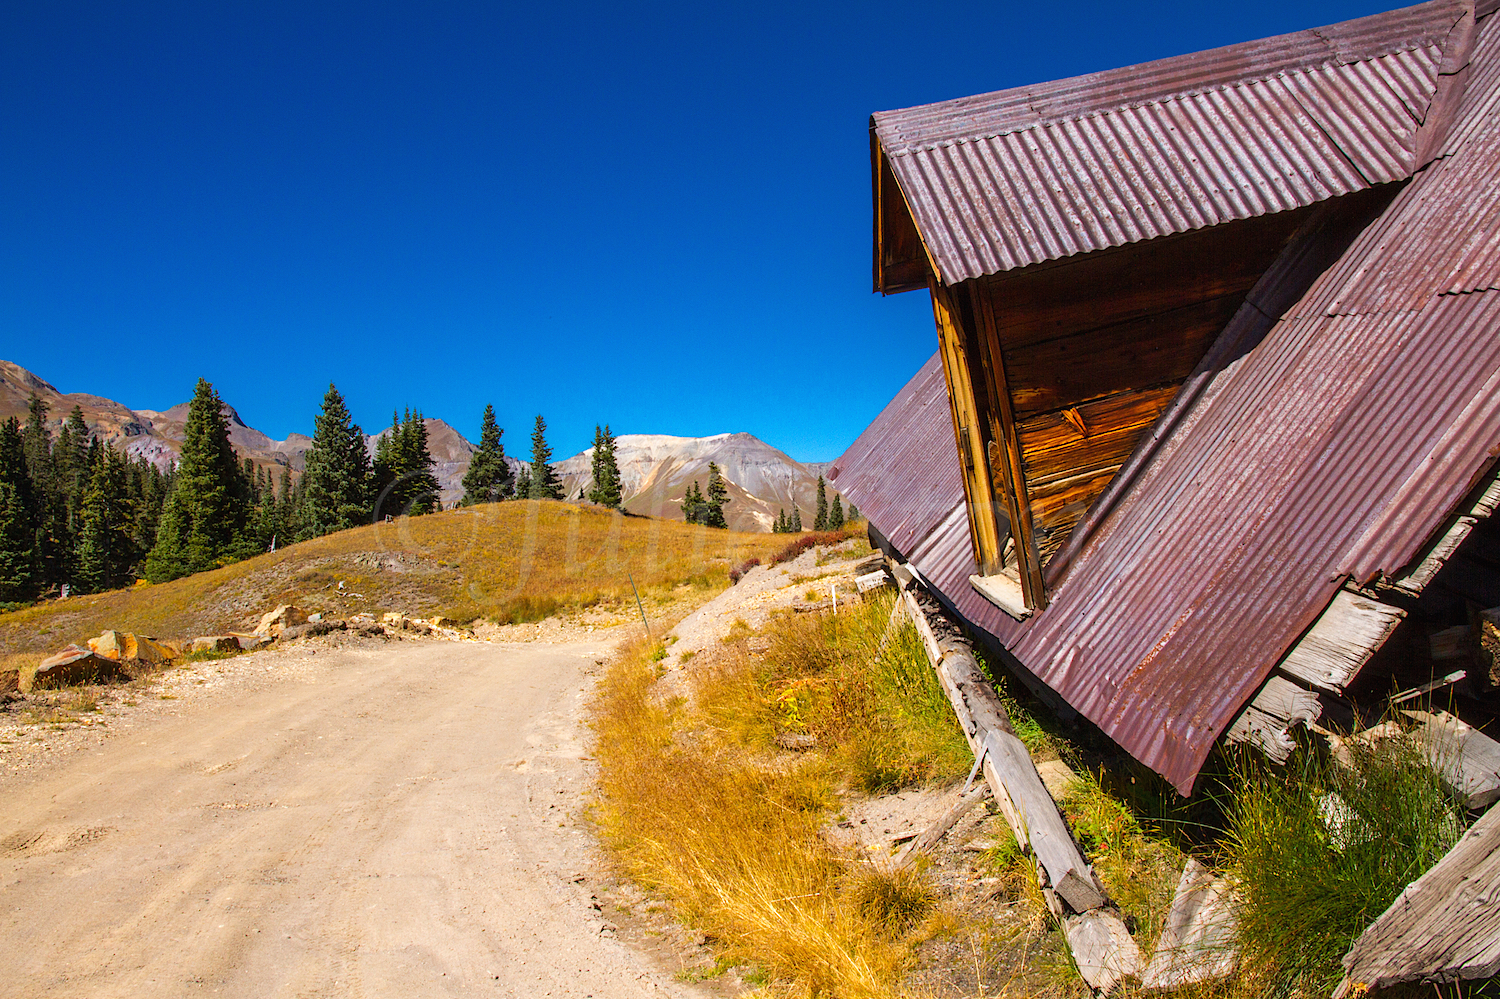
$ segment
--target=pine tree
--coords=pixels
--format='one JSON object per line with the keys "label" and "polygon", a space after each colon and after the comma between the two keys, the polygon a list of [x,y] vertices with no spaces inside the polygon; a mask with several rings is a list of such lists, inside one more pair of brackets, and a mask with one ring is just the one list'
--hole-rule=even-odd
{"label": "pine tree", "polygon": [[0,602],[10,603],[23,601],[35,595],[37,568],[35,556],[36,530],[31,503],[31,484],[27,469],[24,439],[19,421],[13,416],[0,425]]}
{"label": "pine tree", "polygon": [[464,492],[460,505],[495,502],[509,497],[513,486],[513,477],[505,457],[502,440],[503,430],[497,426],[493,405],[486,405],[483,415],[479,445],[471,458],[470,465],[462,480]]}
{"label": "pine tree", "polygon": [[113,447],[102,448],[94,460],[88,486],[82,504],[76,570],[76,580],[81,592],[95,592],[120,586],[128,582],[134,562],[131,533],[133,514],[128,498],[127,478],[128,468],[126,461]]}
{"label": "pine tree", "polygon": [[793,518],[790,527],[789,533],[802,533],[803,527],[800,515],[800,511],[794,502]]}
{"label": "pine tree", "polygon": [[787,520],[784,508],[780,508],[778,515],[773,525],[772,532],[778,534],[787,533]]}
{"label": "pine tree", "polygon": [[33,558],[36,572],[35,581],[40,588],[62,582],[65,566],[63,521],[65,517],[65,508],[58,491],[53,458],[53,439],[45,424],[49,407],[33,392],[28,400],[28,417],[23,433],[23,442],[27,476],[30,484],[30,494],[27,500],[28,514],[34,531]]}
{"label": "pine tree", "polygon": [[824,531],[828,529],[828,505],[826,497],[826,490],[824,478],[820,475],[817,480],[816,505],[813,527],[814,531]]}
{"label": "pine tree", "polygon": [[861,520],[861,515],[857,507],[851,502],[848,509],[847,520],[851,522]]}
{"label": "pine tree", "polygon": [[319,413],[315,418],[315,429],[311,445],[305,455],[304,473],[301,482],[304,494],[300,510],[299,541],[368,523],[371,517],[370,469],[363,431],[354,422],[341,395],[331,382]]}
{"label": "pine tree", "polygon": [[200,378],[189,406],[184,439],[173,486],[162,511],[156,542],[146,561],[146,577],[153,582],[162,582],[222,565],[245,553],[246,528],[249,515],[248,486],[228,439],[228,425],[221,400],[210,383]]}
{"label": "pine tree", "polygon": [[591,502],[613,509],[618,509],[622,501],[622,492],[619,469],[615,453],[615,441],[607,424],[602,429],[596,425],[592,459],[592,485],[587,495]]}
{"label": "pine tree", "polygon": [[546,424],[540,413],[537,417],[532,437],[532,459],[530,469],[528,496],[533,499],[560,499],[562,495],[561,483],[551,464],[552,452],[545,439]]}
{"label": "pine tree", "polygon": [[728,495],[726,484],[716,463],[710,461],[709,466],[709,473],[707,498],[703,508],[703,523],[710,527],[727,528],[723,507],[731,501]]}
{"label": "pine tree", "polygon": [[697,480],[694,480],[691,487],[687,490],[682,503],[682,510],[685,522],[689,524],[699,524],[703,522],[706,504]]}
{"label": "pine tree", "polygon": [[408,411],[401,433],[397,452],[399,457],[402,511],[410,516],[432,513],[440,504],[440,487],[433,473],[435,463],[430,453],[428,434],[421,411]]}
{"label": "pine tree", "polygon": [[523,499],[530,498],[531,482],[531,467],[528,463],[527,465],[522,465],[516,481],[514,499]]}
{"label": "pine tree", "polygon": [[836,531],[841,529],[845,522],[845,517],[840,496],[835,492],[828,518],[828,529]]}
{"label": "pine tree", "polygon": [[10,482],[0,481],[0,603],[17,603],[31,598],[35,592],[33,547],[35,543],[35,531],[28,511],[16,487]]}

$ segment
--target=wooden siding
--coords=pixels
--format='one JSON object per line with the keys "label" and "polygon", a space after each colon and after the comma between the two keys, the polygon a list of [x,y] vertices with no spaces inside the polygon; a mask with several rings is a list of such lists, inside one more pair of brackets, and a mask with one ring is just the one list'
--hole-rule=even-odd
{"label": "wooden siding", "polygon": [[1025,501],[1013,521],[1029,529],[1016,540],[1036,569],[1043,568],[1128,458],[1301,222],[1308,212],[1300,209],[965,283],[981,341],[995,357],[982,359],[983,370],[1002,369],[1009,420],[992,421],[1017,451],[1015,482]]}

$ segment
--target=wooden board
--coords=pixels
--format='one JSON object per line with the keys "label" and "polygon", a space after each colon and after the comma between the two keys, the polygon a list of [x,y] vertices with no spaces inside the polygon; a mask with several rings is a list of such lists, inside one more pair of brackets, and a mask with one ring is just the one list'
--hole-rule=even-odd
{"label": "wooden board", "polygon": [[995,304],[997,332],[1005,349],[1020,348],[1077,333],[1081,330],[1107,327],[1230,295],[1244,295],[1274,261],[1287,240],[1310,213],[1307,208],[1239,221],[1233,226],[1220,226],[1000,274],[978,280]]}
{"label": "wooden board", "polygon": [[1399,897],[1357,940],[1343,959],[1345,978],[1333,995],[1337,999],[1404,982],[1445,982],[1488,979],[1500,973],[1500,810],[1490,809],[1435,866],[1406,888]]}
{"label": "wooden board", "polygon": [[1018,420],[1151,384],[1180,383],[1193,371],[1213,340],[1234,315],[1242,300],[1242,292],[1238,292],[1102,328],[1085,328],[1067,336],[1021,347],[1006,346],[1004,358]]}
{"label": "wooden board", "polygon": [[1322,716],[1322,707],[1316,695],[1281,677],[1272,675],[1251,703],[1231,725],[1225,737],[1230,741],[1255,746],[1277,763],[1286,763],[1297,744],[1291,733],[1293,726],[1315,721]]}
{"label": "wooden board", "polygon": [[1229,885],[1194,858],[1189,858],[1177,886],[1173,901],[1151,960],[1142,975],[1142,986],[1149,990],[1168,990],[1224,977],[1232,972],[1238,958],[1236,938],[1235,900]]}
{"label": "wooden board", "polygon": [[1311,686],[1334,693],[1340,693],[1390,636],[1406,615],[1404,610],[1347,590],[1339,590],[1320,617],[1278,666],[1279,671],[1301,680]]}
{"label": "wooden board", "polygon": [[1088,985],[1101,995],[1108,995],[1126,979],[1140,977],[1140,957],[1139,950],[1127,927],[1117,915],[1106,911],[1094,911],[1082,915],[1070,916],[1064,919],[1065,934],[1080,975]]}
{"label": "wooden board", "polygon": [[1415,733],[1418,743],[1455,793],[1465,797],[1470,808],[1486,808],[1500,800],[1500,743],[1447,712],[1405,711],[1407,716],[1417,722]]}

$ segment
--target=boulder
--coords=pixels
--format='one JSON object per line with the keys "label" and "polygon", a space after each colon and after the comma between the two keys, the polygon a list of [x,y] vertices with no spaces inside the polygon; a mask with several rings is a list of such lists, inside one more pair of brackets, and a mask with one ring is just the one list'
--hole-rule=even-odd
{"label": "boulder", "polygon": [[249,651],[270,643],[273,639],[269,635],[242,633],[229,633],[236,642],[241,650]]}
{"label": "boulder", "polygon": [[202,636],[191,639],[188,646],[190,652],[237,652],[241,650],[239,639],[233,635],[219,635],[215,636]]}
{"label": "boulder", "polygon": [[38,688],[59,687],[118,678],[122,676],[120,663],[99,655],[91,650],[70,645],[62,651],[44,660],[35,667],[25,666],[19,671],[18,686],[22,692],[29,693]]}
{"label": "boulder", "polygon": [[282,605],[263,616],[253,632],[258,635],[268,635],[272,637],[279,637],[285,628],[307,623],[308,617],[307,613],[293,605]]}
{"label": "boulder", "polygon": [[279,640],[283,642],[293,641],[300,638],[324,635],[337,630],[344,630],[347,626],[343,620],[328,620],[310,621],[304,624],[289,626],[282,631]]}
{"label": "boulder", "polygon": [[99,637],[88,640],[89,650],[99,657],[116,662],[136,660],[151,664],[156,664],[180,658],[180,652],[174,647],[165,643],[160,643],[148,637],[106,629]]}
{"label": "boulder", "polygon": [[174,646],[146,636],[139,636],[126,633],[128,658],[151,664],[157,664],[181,658],[181,652]]}
{"label": "boulder", "polygon": [[89,649],[99,656],[117,662],[127,658],[135,658],[127,650],[132,636],[114,630],[106,630],[96,638],[89,639],[87,643]]}

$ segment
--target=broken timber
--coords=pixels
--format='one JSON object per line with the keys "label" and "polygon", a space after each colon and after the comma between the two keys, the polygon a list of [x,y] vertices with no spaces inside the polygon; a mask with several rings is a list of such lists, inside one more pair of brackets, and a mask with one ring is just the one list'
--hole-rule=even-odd
{"label": "broken timber", "polygon": [[1125,978],[1139,976],[1139,951],[1085,858],[1023,743],[1017,736],[1004,707],[963,639],[937,636],[913,590],[916,575],[900,565],[892,566],[901,601],[916,629],[989,786],[1019,845],[1030,851],[1039,868],[1039,878],[1050,906],[1060,919],[1080,974],[1092,988],[1106,993]]}
{"label": "broken timber", "polygon": [[986,783],[958,795],[955,801],[940,817],[906,845],[905,849],[892,860],[892,869],[899,870],[907,866],[919,855],[935,846],[948,831],[975,807],[991,796],[990,786]]}
{"label": "broken timber", "polygon": [[1406,611],[1347,587],[1338,591],[1314,624],[1286,654],[1256,696],[1225,733],[1228,741],[1253,745],[1278,764],[1285,763],[1297,744],[1290,731],[1296,726],[1318,722],[1324,710],[1317,694],[1292,681],[1332,694],[1340,694],[1392,634],[1405,617]]}
{"label": "broken timber", "polygon": [[1493,978],[1500,973],[1500,857],[1500,810],[1490,809],[1437,864],[1404,890],[1394,903],[1357,939],[1343,961],[1346,976],[1334,994],[1335,999],[1401,983],[1418,981],[1440,983]]}

